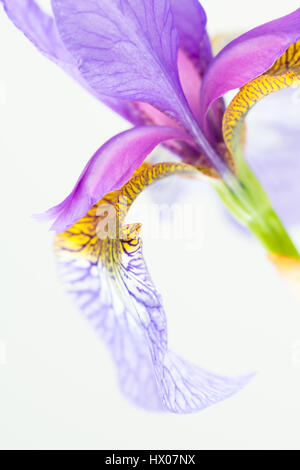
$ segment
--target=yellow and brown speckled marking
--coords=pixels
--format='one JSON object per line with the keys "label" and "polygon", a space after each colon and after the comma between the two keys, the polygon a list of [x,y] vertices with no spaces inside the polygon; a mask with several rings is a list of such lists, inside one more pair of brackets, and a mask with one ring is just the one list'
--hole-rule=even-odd
{"label": "yellow and brown speckled marking", "polygon": [[[192,166],[180,163],[161,163],[154,165],[144,163],[135,173],[130,181],[119,190],[107,194],[104,198],[91,208],[87,214],[74,225],[64,233],[57,235],[55,242],[55,247],[56,251],[66,252],[77,254],[94,263],[99,261],[103,262],[111,273],[113,273],[113,267],[120,262],[122,254],[126,253],[128,255],[132,254],[138,250],[141,242],[139,236],[140,228],[140,224],[125,225],[124,221],[129,209],[134,201],[145,188],[155,182],[165,177],[172,175],[181,173],[189,175],[195,174],[198,171]],[[103,220],[108,223],[108,215],[106,211],[107,205],[115,209],[112,215],[114,218],[113,223],[117,224],[115,238],[109,237],[101,239],[97,236],[97,226]],[[101,214],[102,205],[105,213]]]}
{"label": "yellow and brown speckled marking", "polygon": [[300,41],[291,45],[287,50],[274,64],[269,70],[262,75],[258,77],[241,88],[240,92],[234,98],[226,110],[223,121],[223,133],[225,142],[230,152],[234,155],[237,148],[241,143],[242,126],[245,118],[250,109],[260,100],[264,97],[274,92],[294,86],[300,86]]}

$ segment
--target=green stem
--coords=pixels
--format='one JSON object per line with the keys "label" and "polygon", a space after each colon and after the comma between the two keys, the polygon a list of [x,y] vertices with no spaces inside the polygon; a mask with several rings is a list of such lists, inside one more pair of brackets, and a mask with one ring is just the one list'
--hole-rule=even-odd
{"label": "green stem", "polygon": [[249,222],[248,226],[251,232],[260,240],[267,250],[269,252],[281,255],[300,259],[300,255],[298,251],[290,237],[281,221],[271,206],[265,213]]}
{"label": "green stem", "polygon": [[264,246],[269,252],[300,259],[300,255],[283,224],[273,208],[269,199],[256,177],[243,158],[239,158],[238,161],[237,171],[238,177],[231,173],[226,177],[225,181],[215,181],[213,185],[224,203],[238,221],[246,225],[253,234]]}

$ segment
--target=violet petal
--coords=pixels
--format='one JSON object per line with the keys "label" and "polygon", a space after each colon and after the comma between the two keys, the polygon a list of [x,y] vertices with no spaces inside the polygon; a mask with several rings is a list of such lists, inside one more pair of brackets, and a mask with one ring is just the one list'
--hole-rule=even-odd
{"label": "violet petal", "polygon": [[145,101],[171,115],[188,126],[190,122],[190,114],[180,83],[177,67],[178,37],[173,18],[171,6],[169,0],[125,0],[121,2],[114,0],[52,0],[53,9],[58,27],[63,41],[70,52],[76,58],[80,70],[86,80],[97,93],[106,95],[111,97],[137,101]]}
{"label": "violet petal", "polygon": [[211,44],[206,31],[207,18],[204,10],[198,0],[171,0],[171,4],[174,17],[175,25],[179,35],[179,45],[197,65],[202,75],[204,73],[213,58]]}
{"label": "violet petal", "polygon": [[[105,253],[111,253],[111,261],[106,265],[100,247],[98,257],[92,248],[94,261],[85,259],[78,250],[69,250],[64,246],[58,250],[59,262],[63,281],[82,313],[89,321],[97,333],[105,342],[111,354],[116,367],[119,381],[123,393],[137,405],[152,410],[162,410],[177,413],[189,413],[198,411],[224,400],[241,390],[254,375],[242,376],[233,378],[212,374],[184,360],[168,349],[167,330],[167,322],[161,299],[150,277],[143,257],[141,241],[135,240],[118,241],[110,240],[111,248],[106,247]],[[80,232],[80,240],[84,240],[84,231],[85,223],[89,223],[88,219],[78,222],[78,231],[74,225],[74,233]],[[72,229],[70,233],[66,233],[67,245],[70,241]],[[116,243],[122,244],[121,249]],[[121,251],[123,257],[118,257]]]}
{"label": "violet petal", "polygon": [[0,0],[1,1],[8,16],[18,29],[20,29],[39,51],[62,68],[66,72],[81,85],[103,102],[126,119],[136,124],[140,124],[141,120],[131,107],[129,103],[100,95],[95,93],[84,79],[79,71],[75,60],[67,50],[62,42],[55,23],[54,19],[43,11],[38,5],[35,0]]}
{"label": "violet petal", "polygon": [[246,158],[260,180],[270,198],[275,209],[286,225],[300,225],[300,213],[299,209],[300,193],[299,179],[300,175],[300,160],[299,139],[300,117],[300,89],[283,90],[264,98],[249,114],[246,121],[247,129]]}
{"label": "violet petal", "polygon": [[238,88],[268,70],[273,64],[286,50],[291,44],[300,40],[300,8],[294,12],[286,16],[260,26],[239,37],[230,43],[215,57],[208,70],[203,82],[200,99],[202,126],[207,131],[206,119],[207,113],[212,103],[218,98],[224,95],[230,90]]}
{"label": "violet petal", "polygon": [[64,231],[71,226],[87,213],[91,206],[100,200],[106,194],[114,190],[118,189],[130,179],[134,172],[157,145],[165,141],[176,139],[189,142],[190,138],[185,132],[175,128],[152,126],[141,126],[122,133],[114,137],[101,147],[94,155],[87,164],[70,195],[61,203],[57,206],[48,210],[42,217],[50,219],[56,218],[51,228],[59,233]]}

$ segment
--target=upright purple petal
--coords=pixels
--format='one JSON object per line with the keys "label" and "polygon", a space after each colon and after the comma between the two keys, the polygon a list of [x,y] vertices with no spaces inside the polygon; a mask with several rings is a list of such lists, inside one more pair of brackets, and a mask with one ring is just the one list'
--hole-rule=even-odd
{"label": "upright purple petal", "polygon": [[190,138],[184,131],[175,128],[154,126],[141,126],[122,133],[113,138],[100,148],[90,160],[83,171],[72,192],[64,201],[57,206],[49,210],[44,214],[44,218],[52,219],[57,217],[51,228],[59,233],[64,231],[71,226],[87,213],[91,206],[100,200],[105,194],[118,189],[130,179],[134,172],[157,145],[165,141],[176,139],[189,142]]}
{"label": "upright purple petal", "polygon": [[120,387],[125,396],[135,404],[151,411],[163,411],[163,407],[156,382],[150,354],[145,344],[144,332],[137,323],[137,319],[132,314],[125,304],[118,307],[118,293],[115,285],[111,283],[107,270],[93,262],[83,259],[77,254],[61,251],[58,257],[61,278],[68,292],[74,300],[76,305],[95,331],[108,347],[116,367]]}
{"label": "upright purple petal", "polygon": [[20,29],[24,34],[35,46],[39,51],[62,68],[66,72],[81,85],[103,102],[126,119],[136,124],[140,124],[142,122],[140,118],[133,108],[127,102],[108,97],[104,97],[95,93],[84,79],[79,71],[75,60],[65,47],[58,32],[54,19],[43,11],[38,5],[35,0],[0,0],[1,1],[8,16],[18,29]]}
{"label": "upright purple petal", "polygon": [[34,0],[0,0],[9,18],[40,51],[52,60],[62,65],[75,66],[73,59],[63,44],[58,33],[54,20],[54,19],[43,11]]}
{"label": "upright purple petal", "polygon": [[203,81],[200,100],[202,124],[205,129],[206,127],[205,118],[212,103],[218,98],[222,96],[230,90],[238,88],[268,70],[273,64],[286,50],[291,44],[300,40],[300,8],[286,16],[258,27],[250,31],[236,39],[226,46],[215,58],[211,64]]}
{"label": "upright purple petal", "polygon": [[63,41],[70,52],[76,58],[80,70],[87,81],[97,93],[117,98],[147,102],[166,112],[185,124],[190,125],[190,113],[180,83],[177,67],[178,37],[169,0],[125,0],[121,2],[117,0],[52,0],[53,9],[58,27]]}
{"label": "upright purple petal", "polygon": [[193,61],[198,67],[201,74],[205,72],[213,57],[211,45],[209,38],[206,31],[207,18],[204,10],[198,0],[171,0],[171,4],[174,17],[175,25],[179,35],[179,45]]}

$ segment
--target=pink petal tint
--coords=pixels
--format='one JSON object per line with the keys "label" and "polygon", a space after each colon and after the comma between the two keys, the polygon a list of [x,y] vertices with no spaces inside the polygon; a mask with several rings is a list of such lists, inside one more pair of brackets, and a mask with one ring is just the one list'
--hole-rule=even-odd
{"label": "pink petal tint", "polygon": [[54,19],[42,11],[42,10],[34,0],[0,0],[9,18],[39,50],[49,58],[60,64],[71,64],[75,65],[73,59],[68,52],[62,42],[56,27]]}
{"label": "pink petal tint", "polygon": [[[167,318],[160,295],[150,277],[140,245],[139,249],[128,252],[125,249],[121,265],[114,264],[114,272],[118,272],[118,276],[110,274],[104,262],[83,259],[78,246],[75,251],[70,251],[65,247],[57,252],[62,280],[68,293],[70,293],[80,311],[106,345],[115,365],[121,389],[127,398],[135,404],[148,410],[167,411],[174,413],[190,413],[202,410],[231,397],[245,387],[255,375],[253,374],[231,377],[214,374],[193,364],[169,350]],[[80,228],[84,234],[84,223]]]}
{"label": "pink petal tint", "polygon": [[194,63],[197,67],[198,71],[203,75],[213,58],[211,43],[206,31],[207,17],[204,9],[198,0],[170,0],[175,24],[179,38],[179,46]]}
{"label": "pink petal tint", "polygon": [[245,156],[255,173],[258,177],[271,200],[273,206],[285,225],[300,226],[300,212],[299,208],[300,194],[299,178],[300,174],[300,148],[299,144],[300,112],[299,89],[286,89],[268,96],[258,103],[249,115],[247,121],[247,143],[245,151]]}

